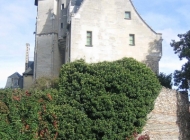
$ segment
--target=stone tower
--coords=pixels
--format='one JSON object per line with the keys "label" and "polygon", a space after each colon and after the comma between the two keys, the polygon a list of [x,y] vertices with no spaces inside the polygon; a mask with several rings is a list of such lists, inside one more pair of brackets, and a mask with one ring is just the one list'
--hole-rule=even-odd
{"label": "stone tower", "polygon": [[39,0],[35,0],[35,4],[37,7],[36,27],[35,38],[35,42],[34,63],[34,74],[33,76],[34,80],[40,77],[56,77],[59,75],[59,71],[61,66],[64,62],[64,47],[60,47],[60,45],[64,45],[64,41],[63,34],[64,34],[63,30],[63,24],[64,19],[66,21],[64,14],[64,10],[67,4],[67,0],[45,0],[41,1]]}

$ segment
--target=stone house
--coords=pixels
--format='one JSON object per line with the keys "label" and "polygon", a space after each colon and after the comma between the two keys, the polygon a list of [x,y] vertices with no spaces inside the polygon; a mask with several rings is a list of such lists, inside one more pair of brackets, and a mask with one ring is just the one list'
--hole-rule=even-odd
{"label": "stone house", "polygon": [[132,57],[139,61],[143,62],[150,66],[154,72],[158,73],[159,69],[159,61],[162,55],[162,35],[156,32],[147,25],[137,12],[131,0],[59,0],[35,0],[35,4],[37,7],[37,14],[36,23],[35,40],[34,67],[33,80],[43,76],[54,77],[58,77],[61,65],[71,62],[78,59],[85,59],[86,62],[112,61],[126,57]]}
{"label": "stone house", "polygon": [[23,76],[22,76],[17,72],[14,73],[7,78],[7,80],[5,88],[10,88],[14,89],[19,88],[23,88]]}
{"label": "stone house", "polygon": [[26,55],[25,68],[25,72],[24,72],[22,77],[18,72],[16,72],[7,78],[7,82],[5,88],[10,88],[14,89],[19,88],[23,89],[22,88],[26,89],[30,88],[33,83],[33,77],[34,65],[34,61],[29,61],[29,56],[30,44],[26,43]]}

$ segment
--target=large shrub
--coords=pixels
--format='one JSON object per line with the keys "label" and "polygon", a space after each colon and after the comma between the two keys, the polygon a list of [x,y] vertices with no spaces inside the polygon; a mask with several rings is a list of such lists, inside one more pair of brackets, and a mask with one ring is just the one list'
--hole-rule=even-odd
{"label": "large shrub", "polygon": [[59,79],[58,78],[50,77],[42,77],[38,79],[32,84],[31,89],[40,90],[46,90],[51,88],[56,89],[58,89],[58,83]]}
{"label": "large shrub", "polygon": [[[86,121],[88,127],[90,126],[87,133],[83,130],[85,126],[79,128],[73,127],[72,129],[73,133],[68,136],[74,135],[76,138],[83,135],[83,139],[89,139],[89,135],[91,139],[95,139],[99,140],[102,139],[106,140],[117,139],[123,139],[132,135],[134,131],[140,132],[146,121],[146,117],[149,112],[153,109],[154,101],[158,94],[160,89],[160,85],[156,76],[151,70],[144,65],[131,58],[124,58],[124,59],[112,62],[104,62],[93,64],[86,64],[83,60],[79,60],[75,62],[64,65],[61,70],[60,77],[60,96],[64,96],[64,100],[61,98],[57,99],[60,104],[67,104],[71,106],[81,113],[86,117],[88,121]],[[69,122],[73,120],[73,116],[69,118],[67,118]],[[66,135],[66,137],[62,139],[69,139]]]}

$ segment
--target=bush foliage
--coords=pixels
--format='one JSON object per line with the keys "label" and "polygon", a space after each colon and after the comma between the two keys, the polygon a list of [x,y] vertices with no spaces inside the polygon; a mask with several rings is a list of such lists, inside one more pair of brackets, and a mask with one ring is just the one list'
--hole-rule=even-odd
{"label": "bush foliage", "polygon": [[160,89],[160,85],[156,76],[151,70],[144,65],[130,58],[124,58],[124,59],[112,62],[105,62],[93,64],[87,64],[82,59],[62,66],[59,81],[59,90],[55,89],[32,90],[32,93],[28,91],[7,89],[5,90],[0,90],[0,138],[7,140],[12,139],[26,140],[29,139],[50,139],[72,140],[85,139],[98,140],[131,139],[135,132],[140,132],[146,121],[146,116],[153,108],[154,101],[158,94]]}
{"label": "bush foliage", "polygon": [[[64,104],[68,104],[84,113],[92,124],[90,134],[93,134],[94,138],[98,140],[103,139],[123,139],[130,136],[134,131],[140,132],[146,121],[146,115],[153,109],[154,101],[158,94],[160,89],[160,85],[156,76],[151,70],[144,65],[131,58],[124,58],[124,59],[112,62],[104,62],[92,64],[88,64],[81,60],[71,63],[64,65],[61,70],[60,79],[60,93],[66,97]],[[76,133],[75,135],[80,135]]]}
{"label": "bush foliage", "polygon": [[42,77],[38,79],[32,84],[31,89],[40,90],[45,90],[51,88],[58,89],[58,85],[59,79],[58,78],[46,77]]}
{"label": "bush foliage", "polygon": [[33,92],[32,94],[27,91],[26,92],[18,89],[15,90],[7,89],[6,90],[0,91],[0,125],[0,136],[3,140],[7,140],[16,139],[20,140],[39,139],[37,138],[46,139],[50,139],[57,136],[56,135],[57,131],[54,122],[57,122],[53,107],[55,106],[55,100],[52,98],[56,97],[58,92],[55,90],[50,90],[42,92],[43,91]]}

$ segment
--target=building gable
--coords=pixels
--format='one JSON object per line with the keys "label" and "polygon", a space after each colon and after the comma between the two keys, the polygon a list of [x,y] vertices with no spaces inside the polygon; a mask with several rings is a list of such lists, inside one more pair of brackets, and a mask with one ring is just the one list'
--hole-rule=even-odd
{"label": "building gable", "polygon": [[[131,1],[132,0],[96,0],[98,1],[90,0],[84,0],[76,13],[72,12],[71,16],[71,61],[73,61],[82,58],[88,62],[111,61],[123,58],[124,57],[132,57],[140,61],[150,63],[152,64],[147,64],[153,68],[158,70],[158,63],[161,57],[161,43],[162,41],[161,34],[156,33],[153,29],[150,28],[140,16],[135,9]],[[87,44],[88,39],[87,35],[90,31],[92,35],[92,43],[89,48]]]}

